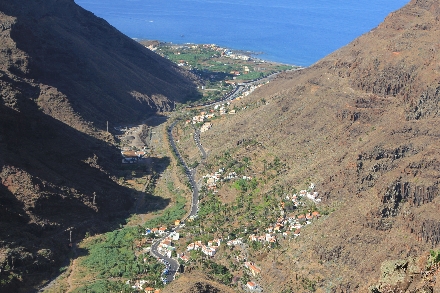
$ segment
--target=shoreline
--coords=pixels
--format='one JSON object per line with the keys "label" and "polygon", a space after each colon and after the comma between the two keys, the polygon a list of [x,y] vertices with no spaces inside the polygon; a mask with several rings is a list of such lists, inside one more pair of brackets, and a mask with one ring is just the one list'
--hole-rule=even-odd
{"label": "shoreline", "polygon": [[223,99],[225,95],[233,90],[233,86],[242,85],[260,80],[279,72],[302,69],[304,67],[264,60],[255,56],[262,53],[240,50],[235,50],[213,44],[197,44],[191,43],[177,44],[155,40],[136,40],[139,44],[169,60],[178,66],[190,71],[200,78],[198,85],[199,93],[201,95],[199,103],[206,104]]}
{"label": "shoreline", "polygon": [[148,48],[146,44],[151,44],[164,45],[180,47],[181,46],[189,46],[193,45],[198,46],[214,46],[232,52],[232,54],[237,54],[241,55],[246,56],[258,62],[269,63],[284,65],[292,66],[300,68],[304,68],[308,67],[299,65],[286,63],[267,59],[263,59],[258,57],[257,56],[266,54],[263,52],[257,52],[249,50],[241,49],[235,49],[223,46],[213,43],[193,43],[189,42],[183,43],[175,43],[166,41],[132,38],[132,39],[141,44],[142,44]]}

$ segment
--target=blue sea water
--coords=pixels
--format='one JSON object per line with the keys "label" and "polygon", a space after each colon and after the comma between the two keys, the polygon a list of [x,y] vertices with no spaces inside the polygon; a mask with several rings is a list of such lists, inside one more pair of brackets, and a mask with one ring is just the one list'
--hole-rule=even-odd
{"label": "blue sea water", "polygon": [[279,0],[273,1],[261,0],[101,0],[74,0],[77,4],[103,18],[126,35],[133,38],[157,40],[176,43],[212,43],[229,48],[263,53],[259,58],[295,65],[308,66],[377,26],[391,12],[403,7],[409,0]]}

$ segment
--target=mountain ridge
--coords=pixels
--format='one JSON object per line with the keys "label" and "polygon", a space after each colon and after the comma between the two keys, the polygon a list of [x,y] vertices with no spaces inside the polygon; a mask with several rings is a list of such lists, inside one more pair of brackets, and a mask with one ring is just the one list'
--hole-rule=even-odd
{"label": "mountain ridge", "polygon": [[[0,3],[0,10],[11,15],[2,27],[10,27],[2,31],[12,39],[12,48],[7,49],[22,52],[14,56],[16,60],[7,60],[8,50],[2,63],[10,66],[6,69],[20,76],[37,81],[58,90],[57,105],[45,99],[44,89],[40,90],[43,96],[40,102],[42,108],[51,113],[56,112],[56,107],[68,100],[68,107],[88,122],[122,121],[135,113],[139,120],[143,116],[142,112],[153,113],[159,110],[171,110],[176,102],[182,102],[196,94],[191,75],[182,71],[174,64],[150,51],[135,41],[128,38],[104,21],[83,9],[71,1],[23,1],[11,3]],[[53,100],[55,93],[49,93]],[[107,38],[100,38],[103,34]],[[35,5],[26,5],[33,2]]]}
{"label": "mountain ridge", "polygon": [[117,229],[133,204],[132,190],[118,183],[121,155],[115,139],[105,128],[108,120],[110,133],[120,123],[133,123],[173,108],[176,104],[197,97],[196,80],[190,73],[182,71],[175,65],[122,34],[106,22],[83,9],[70,0],[33,1],[29,0],[0,1],[0,235],[0,292],[28,292],[57,273],[71,251],[68,246],[72,230],[72,242],[79,241],[87,232],[91,234]]}

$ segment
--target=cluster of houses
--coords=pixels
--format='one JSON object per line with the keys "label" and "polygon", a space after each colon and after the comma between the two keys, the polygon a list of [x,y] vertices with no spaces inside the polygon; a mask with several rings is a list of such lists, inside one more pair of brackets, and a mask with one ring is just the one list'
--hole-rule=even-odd
{"label": "cluster of houses", "polygon": [[300,205],[299,199],[300,201],[300,199],[305,197],[311,200],[316,203],[320,203],[321,202],[321,198],[319,198],[319,193],[313,190],[315,189],[315,183],[311,183],[308,189],[309,190],[302,190],[298,193],[300,194],[294,194],[290,196],[288,194],[286,197],[287,200],[291,200],[297,208],[297,206]]}
{"label": "cluster of houses", "polygon": [[[228,103],[216,105],[215,104],[214,109],[209,110],[209,113],[204,111],[201,111],[199,115],[194,116],[189,120],[186,121],[186,124],[196,124],[205,122],[207,119],[211,119],[215,117],[216,117],[216,111],[220,115],[232,114],[236,114],[236,111],[233,109],[228,111],[228,108],[230,104],[230,102],[226,102]],[[212,123],[208,128],[212,127]]]}
{"label": "cluster of houses", "polygon": [[[163,238],[159,244],[158,249],[158,250],[162,255],[166,255],[171,258],[172,253],[175,249],[175,248],[172,241],[178,241],[180,236],[180,234],[174,231],[173,230],[167,237]],[[145,235],[154,234],[158,236],[161,236],[167,233],[167,227],[161,226],[163,227],[149,229],[148,227],[146,230]]]}
{"label": "cluster of houses", "polygon": [[[144,288],[145,285],[148,284],[148,281],[144,280],[137,280],[139,281],[135,281],[135,282],[131,287],[142,292],[149,293],[160,293],[161,290],[150,287],[149,286]],[[125,282],[127,283],[125,284],[130,285],[131,283],[131,281],[129,280]]]}
{"label": "cluster of houses", "polygon": [[254,234],[249,235],[249,240],[252,241],[260,242],[265,243],[276,243],[276,236],[272,235],[269,233],[267,233],[267,234],[259,236],[257,236]]}
{"label": "cluster of houses", "polygon": [[285,236],[289,236],[292,230],[294,237],[300,236],[301,228],[305,225],[310,224],[312,220],[320,217],[319,212],[315,211],[309,213],[297,215],[293,215],[288,217],[282,217],[278,218],[276,223],[272,226],[266,228],[266,233],[262,235],[257,235],[253,234],[249,235],[249,241],[254,241],[269,244],[273,244],[277,242],[276,234],[273,233],[281,233]]}
{"label": "cluster of houses", "polygon": [[242,238],[238,238],[236,239],[228,240],[227,242],[227,246],[235,246],[243,244]]}
{"label": "cluster of houses", "polygon": [[198,241],[188,244],[187,249],[187,251],[196,250],[200,250],[206,255],[211,257],[215,256],[216,253],[221,243],[222,239],[221,238],[217,238],[209,242],[208,240],[208,245],[204,245],[201,241]]}
{"label": "cluster of houses", "polygon": [[192,117],[191,121],[187,121],[187,124],[192,121],[192,124],[202,123],[207,119],[211,119],[215,117],[215,114],[213,110],[211,113],[208,113],[203,111],[199,113],[201,114]]}
{"label": "cluster of houses", "polygon": [[[212,128],[213,124],[209,122],[204,122],[208,119],[216,118],[216,111],[221,116],[228,114],[232,115],[236,114],[236,109],[228,109],[232,102],[226,102],[226,103],[214,105],[214,109],[209,110],[209,112],[201,111],[199,115],[193,116],[192,119],[186,120],[186,124],[192,124],[205,123],[201,126],[200,130],[202,133]],[[235,99],[238,100],[248,95],[258,88],[262,86],[262,83],[257,85],[253,85],[246,91],[241,94],[240,96]]]}
{"label": "cluster of houses", "polygon": [[[217,172],[211,173],[204,176],[203,177],[206,181],[206,186],[208,191],[212,191],[217,194],[217,182],[222,182],[230,180],[237,179],[238,177],[237,173],[235,172],[230,172],[226,175],[222,174],[224,173],[224,169],[220,168]],[[242,179],[246,180],[250,180],[253,178],[249,176],[242,176]]]}
{"label": "cluster of houses", "polygon": [[[243,54],[235,53],[229,49],[220,47],[218,45],[214,44],[187,44],[185,45],[175,45],[174,47],[177,49],[182,49],[189,48],[194,49],[203,48],[210,49],[214,50],[218,52],[223,56],[225,56],[234,59],[247,61],[251,59],[249,56]],[[151,47],[154,48],[154,46]]]}
{"label": "cluster of houses", "polygon": [[146,228],[145,235],[156,234],[154,235],[161,236],[167,233],[167,228],[166,226],[162,226],[158,228],[157,227],[150,229],[151,228]]}
{"label": "cluster of houses", "polygon": [[[231,70],[233,71],[230,71],[230,74],[237,76],[241,75],[240,74],[240,71],[235,70]],[[250,71],[249,67],[248,66],[244,66],[243,68],[243,72],[244,74],[248,74]]]}
{"label": "cluster of houses", "polygon": [[[198,241],[188,244],[187,251],[197,250],[201,250],[204,254],[211,257],[215,256],[216,253],[222,241],[222,238],[217,238],[211,241],[208,241],[207,245],[205,245],[200,241]],[[255,277],[261,273],[261,269],[252,262],[244,262],[244,267],[248,269],[251,274]],[[231,240],[227,241],[227,246],[233,246],[238,245],[243,243],[241,238]],[[179,258],[186,262],[189,261],[189,257],[183,253],[179,255]],[[247,283],[249,284],[251,290],[258,288],[258,285],[252,282]],[[267,240],[271,240],[270,236]],[[251,240],[251,235],[250,238]]]}
{"label": "cluster of houses", "polygon": [[217,182],[222,179],[222,175],[224,171],[224,169],[219,169],[219,171],[214,173],[208,174],[202,177],[204,178],[202,179],[206,179],[206,186],[208,191],[213,191],[214,193],[218,192],[217,189]]}
{"label": "cluster of houses", "polygon": [[229,102],[225,102],[227,103],[219,104],[215,105],[213,111],[219,111],[220,116],[221,115],[225,115],[229,113],[230,114],[236,114],[236,111],[234,110],[229,110],[228,112],[228,107],[229,107],[231,103]]}
{"label": "cluster of houses", "polygon": [[232,51],[228,50],[227,49],[225,53],[224,57],[225,56],[232,59],[237,60],[249,61],[251,58],[248,56],[243,54],[233,53]]}
{"label": "cluster of houses", "polygon": [[[298,215],[294,213],[288,216],[282,216],[278,218],[276,223],[272,226],[271,226],[266,229],[267,233],[283,233],[283,236],[288,236],[290,231],[294,231],[293,236],[299,236],[302,227],[311,223],[312,220],[317,219],[322,215],[317,211],[307,213]],[[268,237],[266,233],[266,237]]]}
{"label": "cluster of houses", "polygon": [[258,88],[262,86],[264,84],[257,84],[259,85],[254,85],[250,86],[250,87],[247,91],[243,92],[243,94],[238,98],[242,98],[247,96],[257,89]]}
{"label": "cluster of houses", "polygon": [[[266,229],[267,233],[260,235],[252,234],[248,236],[248,241],[255,241],[263,243],[272,244],[277,243],[277,237],[275,233],[283,233],[284,236],[289,235],[293,231],[293,236],[299,236],[301,228],[305,225],[310,224],[312,220],[320,217],[319,212],[315,211],[304,214],[287,216],[288,217],[283,216],[277,219],[277,222]],[[208,242],[206,246],[200,241],[198,241],[188,244],[186,251],[197,250],[201,250],[206,256],[214,257],[223,239],[218,238]],[[244,266],[254,278],[260,274],[261,274],[261,269],[253,263],[244,259]],[[243,238],[238,238],[236,239],[231,239],[226,242],[226,245],[230,247],[235,246],[243,245]],[[249,290],[253,292],[259,291],[262,288],[254,282],[250,281],[246,285]],[[189,261],[189,257],[183,253],[178,257],[186,262]],[[217,173],[219,176],[224,172],[221,168]],[[240,261],[238,257],[236,261]]]}
{"label": "cluster of houses", "polygon": [[311,223],[312,220],[315,219],[319,218],[321,216],[319,212],[315,211],[314,212],[303,214],[301,214],[297,216],[293,216],[287,217],[287,221],[289,224],[289,230],[293,232],[293,236],[300,236],[301,228],[306,225]]}
{"label": "cluster of houses", "polygon": [[[320,213],[316,211],[309,213],[278,218],[276,223],[272,226],[266,227],[266,233],[261,235],[252,234],[248,236],[248,240],[262,243],[267,244],[274,244],[277,242],[277,238],[276,233],[282,233],[283,236],[289,236],[292,232],[294,237],[300,236],[300,232],[302,227],[306,225],[311,223],[312,220],[320,217]],[[242,238],[228,240],[226,244],[229,246],[234,246],[241,245],[243,242]]]}
{"label": "cluster of houses", "polygon": [[[227,57],[236,60],[242,60],[247,61],[251,60],[251,57],[243,54],[237,53],[235,53],[229,49],[220,47],[218,45],[212,44],[189,44],[185,45],[177,45],[173,46],[175,50],[184,49],[182,50],[189,49],[198,49],[202,48],[215,50],[215,51],[219,52],[221,56]],[[184,60],[179,60],[178,65],[179,66],[189,65],[187,64],[189,63]],[[158,49],[154,46],[144,46],[147,48],[153,51],[157,50]],[[182,53],[180,52],[176,52],[175,55],[179,55]]]}
{"label": "cluster of houses", "polygon": [[[172,254],[172,250],[173,252],[175,249],[175,247],[173,245],[172,240],[175,240],[175,237],[174,239],[170,236],[169,236],[165,238],[159,243],[158,250],[162,255],[166,255],[167,257],[171,258]],[[177,239],[178,241],[178,238]]]}

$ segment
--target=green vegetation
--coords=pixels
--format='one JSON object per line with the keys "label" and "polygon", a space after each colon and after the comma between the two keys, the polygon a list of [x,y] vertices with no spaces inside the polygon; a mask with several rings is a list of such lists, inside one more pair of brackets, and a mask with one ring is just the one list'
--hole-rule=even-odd
{"label": "green vegetation", "polygon": [[430,268],[435,265],[439,263],[440,263],[440,250],[431,250],[430,253],[430,255],[427,262],[427,267]]}
{"label": "green vegetation", "polygon": [[[223,168],[227,172],[236,172],[237,178],[227,182],[218,182],[218,185],[227,184],[238,192],[238,197],[224,205],[216,193],[206,192],[201,196],[198,217],[192,222],[187,221],[185,230],[193,241],[201,240],[204,244],[216,237],[243,237],[247,241],[247,235],[263,231],[275,222],[279,216],[281,199],[286,190],[280,188],[262,192],[265,183],[284,171],[287,167],[279,158],[273,155],[264,160],[264,171],[259,179],[254,173],[250,173],[257,158],[255,154],[242,157],[233,154],[237,148],[221,155],[204,167],[209,168],[215,166]],[[173,182],[167,181],[166,188],[173,196],[173,201],[165,211],[154,212],[158,216],[140,226],[123,228],[86,241],[88,256],[80,260],[80,265],[86,269],[94,279],[81,287],[77,288],[75,292],[130,292],[130,287],[125,281],[142,279],[158,287],[162,285],[161,274],[164,266],[141,249],[145,246],[138,244],[155,235],[146,237],[142,235],[145,227],[169,226],[186,214],[185,207],[186,202],[183,191],[176,189]],[[234,60],[223,55],[219,47],[197,46],[172,46],[162,43],[157,52],[195,73],[203,80],[202,100],[216,100],[234,87],[225,81],[235,79],[239,81],[257,79],[278,71],[292,69],[292,66],[252,61]],[[219,282],[229,285],[232,279],[232,271],[237,270],[237,264],[232,262],[219,264],[207,258],[199,251],[190,251],[191,260],[199,263],[206,273]],[[147,169],[133,166],[124,166],[119,175],[120,181],[134,180],[139,184],[145,184],[143,176]],[[269,251],[280,244],[267,245],[259,242],[248,242],[252,252],[264,250]],[[155,190],[155,181],[159,176],[153,171],[151,183],[147,187],[147,192],[153,196]],[[256,140],[245,140],[238,149],[245,147],[263,147]],[[177,162],[176,170],[181,170],[185,174],[184,166],[178,158],[178,152],[170,147],[171,151]],[[304,282],[304,287],[311,291],[315,286],[313,282]],[[201,163],[194,161],[189,166],[195,168]],[[188,117],[196,114],[195,110],[187,113]],[[242,177],[252,175],[252,180]],[[250,276],[245,273],[245,278]],[[172,255],[176,256],[175,250]],[[165,130],[170,131],[169,127]]]}
{"label": "green vegetation", "polygon": [[219,213],[221,210],[221,203],[217,196],[213,193],[209,193],[205,198],[202,205],[201,206],[198,214],[200,218],[202,218],[215,213]]}
{"label": "green vegetation", "polygon": [[308,279],[309,278],[304,277],[301,279],[301,283],[304,289],[309,291],[314,292],[316,291],[316,281]]}
{"label": "green vegetation", "polygon": [[[246,81],[259,79],[276,72],[293,69],[297,67],[283,64],[262,61],[251,57],[249,60],[235,59],[230,58],[230,50],[213,45],[199,45],[189,44],[177,45],[166,43],[160,43],[156,51],[160,55],[193,72],[203,80],[203,89],[201,90],[202,96],[197,102],[202,102],[216,100],[232,89],[232,85],[225,83],[229,80]],[[248,53],[243,53],[231,52],[243,56]]]}
{"label": "green vegetation", "polygon": [[162,225],[169,225],[174,224],[175,220],[183,218],[183,217],[186,213],[185,207],[186,201],[186,200],[180,193],[176,195],[176,201],[159,216],[151,220],[146,222],[144,226],[147,227],[154,227]]}
{"label": "green vegetation", "polygon": [[229,270],[226,266],[219,264],[216,263],[210,260],[208,260],[203,263],[203,266],[207,273],[212,276],[220,282],[224,284],[230,284],[232,279],[232,276]]}
{"label": "green vegetation", "polygon": [[252,191],[256,189],[258,185],[258,182],[256,178],[251,179],[253,180],[241,179],[239,179],[235,181],[232,185],[232,187],[240,191],[245,192]]}
{"label": "green vegetation", "polygon": [[90,284],[79,287],[73,291],[74,293],[78,292],[79,293],[87,292],[88,293],[112,292],[132,292],[130,286],[120,282],[105,280],[98,280]]}
{"label": "green vegetation", "polygon": [[5,272],[2,273],[0,280],[0,285],[3,286],[8,284],[15,280],[20,280],[21,278],[21,276],[11,271],[9,271],[10,269],[9,265],[6,265],[5,269],[4,267]]}
{"label": "green vegetation", "polygon": [[[241,192],[232,203],[226,204],[222,204],[217,194],[211,192],[207,192],[201,201],[198,219],[192,224],[198,226],[205,231],[216,231],[223,235],[233,237],[242,237],[256,230],[263,231],[269,224],[273,224],[279,215],[279,201],[272,193],[262,194],[258,187],[261,181],[256,178],[250,180],[244,179],[234,179],[230,186]],[[231,170],[238,170],[237,166],[245,164],[249,167],[252,163],[250,158],[245,157],[240,161],[233,159],[230,153],[226,152],[218,160],[228,164]],[[198,229],[194,229],[194,233],[198,235]],[[245,226],[241,227],[245,222]],[[253,248],[258,250],[258,247]]]}
{"label": "green vegetation", "polygon": [[165,267],[154,258],[147,254],[139,252],[141,248],[135,245],[135,241],[140,241],[143,228],[139,226],[137,227],[127,227],[122,229],[107,233],[88,242],[85,248],[88,250],[89,256],[82,261],[81,265],[88,269],[92,272],[97,273],[96,281],[88,285],[78,289],[78,292],[84,292],[86,288],[92,292],[106,292],[108,290],[98,291],[103,288],[122,291],[125,286],[119,282],[108,281],[109,278],[117,278],[130,279],[141,278],[151,283],[162,284],[160,277],[161,272]]}

